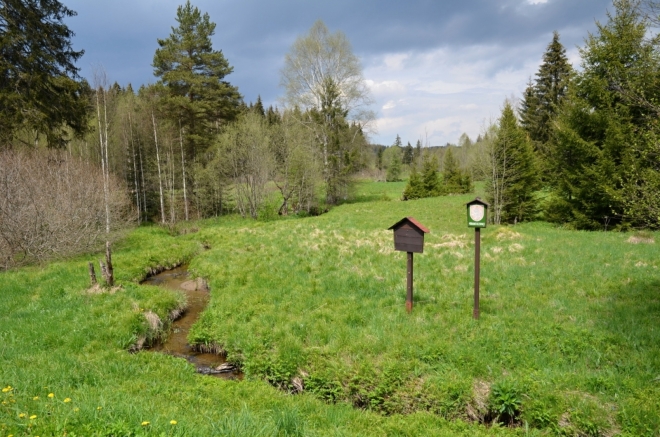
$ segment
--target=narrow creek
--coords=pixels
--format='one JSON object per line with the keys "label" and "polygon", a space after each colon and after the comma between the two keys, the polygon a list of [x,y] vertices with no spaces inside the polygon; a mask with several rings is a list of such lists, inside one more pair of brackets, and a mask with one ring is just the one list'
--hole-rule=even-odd
{"label": "narrow creek", "polygon": [[142,284],[158,286],[183,292],[187,297],[187,306],[181,317],[174,321],[166,339],[157,343],[147,350],[154,352],[164,353],[185,359],[194,365],[199,373],[210,375],[226,379],[242,379],[243,375],[227,363],[222,355],[199,352],[189,345],[187,339],[189,330],[196,321],[210,300],[210,294],[207,287],[203,285],[198,281],[191,280],[186,266],[181,266],[176,268],[159,273],[144,280]]}

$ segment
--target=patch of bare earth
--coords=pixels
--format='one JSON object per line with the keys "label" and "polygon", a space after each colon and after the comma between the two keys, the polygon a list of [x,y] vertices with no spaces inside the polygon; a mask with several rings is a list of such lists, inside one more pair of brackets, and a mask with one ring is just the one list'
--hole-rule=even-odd
{"label": "patch of bare earth", "polygon": [[122,287],[120,286],[108,287],[104,287],[97,283],[88,289],[86,291],[87,294],[113,294],[122,289]]}
{"label": "patch of bare earth", "polygon": [[486,419],[489,413],[488,402],[491,390],[490,383],[482,380],[476,380],[473,385],[472,390],[472,398],[466,408],[466,413],[469,419],[475,422],[483,423]]}

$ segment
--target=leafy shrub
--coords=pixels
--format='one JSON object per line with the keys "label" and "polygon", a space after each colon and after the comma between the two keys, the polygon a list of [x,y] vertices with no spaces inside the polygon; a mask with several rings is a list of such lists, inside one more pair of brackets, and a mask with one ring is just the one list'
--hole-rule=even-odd
{"label": "leafy shrub", "polygon": [[519,391],[515,385],[509,382],[503,382],[492,385],[489,402],[491,414],[498,422],[511,425],[519,419],[522,404]]}

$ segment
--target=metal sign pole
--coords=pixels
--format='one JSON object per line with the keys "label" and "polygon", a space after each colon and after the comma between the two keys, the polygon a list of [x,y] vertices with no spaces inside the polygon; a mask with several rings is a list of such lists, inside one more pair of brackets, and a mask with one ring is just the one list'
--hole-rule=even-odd
{"label": "metal sign pole", "polygon": [[406,309],[409,314],[413,307],[413,253],[408,251],[407,256],[407,286]]}
{"label": "metal sign pole", "polygon": [[479,307],[479,293],[480,271],[480,228],[475,226],[475,259],[474,282],[474,300],[473,319],[479,319],[480,312]]}

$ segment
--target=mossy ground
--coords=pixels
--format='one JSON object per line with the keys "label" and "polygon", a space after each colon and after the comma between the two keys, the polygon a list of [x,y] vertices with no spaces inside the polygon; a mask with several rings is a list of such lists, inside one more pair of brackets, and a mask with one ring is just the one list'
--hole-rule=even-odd
{"label": "mossy ground", "polygon": [[[13,387],[0,395],[0,435],[231,435],[656,435],[660,430],[660,279],[657,234],[649,233],[641,244],[630,243],[630,234],[576,232],[536,223],[482,230],[481,320],[472,321],[473,231],[466,227],[465,204],[470,195],[399,202],[403,184],[363,183],[353,201],[318,217],[257,222],[230,217],[194,223],[200,231],[174,237],[159,227],[139,228],[115,246],[114,263],[121,291],[89,295],[86,268],[88,257],[0,274],[0,385]],[[151,310],[163,319],[182,302],[181,295],[157,288],[136,285],[150,268],[190,261],[190,271],[209,280],[212,302],[190,333],[190,341],[221,345],[247,374],[243,382],[226,381],[195,374],[193,366],[179,359],[152,353],[128,354],[126,349],[149,330],[142,313]],[[430,229],[423,254],[415,255],[415,305],[412,315],[405,312],[405,253],[394,252],[389,226],[405,216],[413,216]],[[291,395],[293,377],[303,380],[305,393]],[[503,425],[478,424],[498,419]]]}

